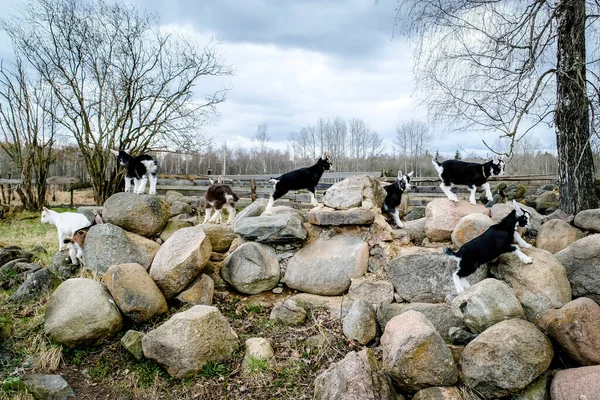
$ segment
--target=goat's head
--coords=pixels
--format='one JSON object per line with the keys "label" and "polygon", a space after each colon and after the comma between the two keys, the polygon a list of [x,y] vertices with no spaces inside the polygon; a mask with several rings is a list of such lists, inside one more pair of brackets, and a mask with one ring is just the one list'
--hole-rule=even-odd
{"label": "goat's head", "polygon": [[117,160],[121,166],[125,166],[126,162],[130,157],[128,153],[122,150],[116,150],[110,149],[110,152],[116,156],[117,158]]}
{"label": "goat's head", "polygon": [[491,164],[490,175],[491,176],[503,176],[505,173],[505,163],[503,160],[504,156],[502,155],[499,159],[495,154]]}
{"label": "goat's head", "polygon": [[518,227],[531,228],[531,215],[528,211],[521,209],[521,208],[515,200],[514,199],[512,205],[516,212],[517,220],[517,225]]}
{"label": "goat's head", "polygon": [[47,223],[51,222],[50,210],[45,207],[43,207],[43,210],[41,214],[41,222],[43,223]]}
{"label": "goat's head", "polygon": [[397,182],[398,186],[402,191],[406,191],[410,190],[411,186],[410,182],[411,176],[412,176],[414,171],[411,171],[411,172],[407,174],[403,174],[401,170],[398,171]]}
{"label": "goat's head", "polygon": [[316,162],[325,170],[329,170],[333,171],[332,163],[330,159],[327,155],[327,154],[326,150],[323,154],[323,156]]}
{"label": "goat's head", "polygon": [[103,223],[102,214],[101,210],[93,210],[94,219],[93,222],[95,224],[101,224]]}

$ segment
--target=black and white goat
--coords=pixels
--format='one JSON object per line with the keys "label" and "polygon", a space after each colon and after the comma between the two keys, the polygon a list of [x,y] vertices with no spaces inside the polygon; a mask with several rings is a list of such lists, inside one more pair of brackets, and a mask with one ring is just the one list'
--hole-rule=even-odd
{"label": "black and white goat", "polygon": [[432,159],[432,162],[439,175],[442,182],[440,186],[443,191],[451,201],[458,202],[458,197],[450,191],[453,185],[466,185],[471,193],[469,200],[471,204],[476,204],[475,195],[477,186],[481,186],[485,191],[488,202],[493,199],[489,183],[487,183],[487,179],[492,176],[500,176],[504,175],[505,169],[505,163],[502,156],[499,160],[495,154],[494,159],[482,164],[461,161],[459,160],[447,160],[441,163],[437,161],[437,157]]}
{"label": "black and white goat", "polygon": [[270,198],[264,213],[266,215],[271,215],[271,211],[275,200],[280,198],[285,195],[288,191],[293,190],[307,189],[311,195],[311,204],[314,206],[318,205],[315,195],[315,189],[325,170],[330,170],[332,166],[331,160],[324,151],[322,158],[321,156],[315,164],[310,167],[302,168],[288,172],[274,179],[269,180],[274,184],[274,192]]}
{"label": "black and white goat", "polygon": [[529,212],[522,210],[517,203],[513,200],[513,210],[497,224],[493,225],[489,228],[481,235],[466,243],[456,252],[448,248],[444,249],[445,254],[455,257],[457,261],[457,269],[453,274],[453,279],[457,294],[470,286],[465,278],[473,273],[482,265],[495,259],[505,253],[514,252],[524,264],[529,264],[533,262],[532,258],[522,253],[518,246],[512,243],[515,241],[523,248],[533,247],[523,240],[516,229],[520,227],[530,228],[530,216]]}
{"label": "black and white goat", "polygon": [[83,263],[83,250],[85,242],[86,237],[90,227],[97,224],[102,224],[103,222],[102,216],[100,210],[93,210],[94,218],[91,225],[87,226],[87,227],[76,230],[70,238],[66,238],[63,242],[69,246],[69,255],[73,264],[78,265],[81,260]]}
{"label": "black and white goat", "polygon": [[144,193],[148,179],[150,182],[150,187],[149,194],[156,194],[156,190],[157,178],[156,174],[157,168],[157,161],[155,160],[149,155],[144,154],[139,156],[132,156],[122,150],[115,150],[111,149],[110,151],[116,156],[119,163],[126,168],[125,183],[125,192],[131,191],[131,181],[134,181],[133,193],[142,194]]}
{"label": "black and white goat", "polygon": [[412,170],[409,174],[404,174],[399,169],[397,179],[394,183],[384,187],[387,194],[381,209],[383,213],[389,214],[393,219],[398,228],[403,228],[403,225],[399,217],[398,207],[400,206],[403,193],[409,190],[411,186],[410,183],[410,179],[413,174]]}
{"label": "black and white goat", "polygon": [[[222,208],[227,208],[229,216],[226,223],[230,225],[233,221],[236,213],[235,204],[239,199],[238,195],[234,193],[230,186],[226,184],[217,183],[213,183],[208,189],[205,195],[204,201],[205,211],[205,218],[203,223],[222,223]],[[213,208],[216,212],[211,216]]]}

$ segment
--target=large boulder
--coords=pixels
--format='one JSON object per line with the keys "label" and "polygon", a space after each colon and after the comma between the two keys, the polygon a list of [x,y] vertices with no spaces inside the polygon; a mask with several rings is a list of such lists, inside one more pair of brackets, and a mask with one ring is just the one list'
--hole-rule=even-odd
{"label": "large boulder", "polygon": [[170,216],[171,217],[173,217],[182,214],[191,215],[193,212],[192,206],[187,203],[179,200],[176,200],[171,203],[169,208]]}
{"label": "large boulder", "polygon": [[282,302],[275,304],[271,312],[270,316],[270,320],[282,322],[283,324],[290,325],[296,325],[304,323],[306,319],[306,310],[302,307],[293,299],[289,298]]}
{"label": "large boulder", "polygon": [[139,264],[131,263],[133,264],[123,264],[111,266],[104,275],[104,283],[122,313],[136,323],[142,323],[150,320],[159,315],[166,313],[168,309],[166,301],[163,295],[153,280],[144,268]]}
{"label": "large boulder", "polygon": [[107,199],[104,204],[103,218],[105,222],[113,224],[131,232],[147,237],[153,237],[159,234],[167,223],[170,217],[169,206],[165,201],[154,195],[140,195],[127,192],[121,192],[115,194]]}
{"label": "large boulder", "polygon": [[451,235],[451,239],[454,246],[458,248],[464,244],[479,236],[487,230],[491,226],[496,223],[487,215],[478,213],[474,213],[465,216],[460,219],[457,224]]}
{"label": "large boulder", "polygon": [[358,341],[360,344],[365,345],[375,338],[377,333],[377,325],[372,305],[364,299],[359,299],[354,302],[350,310],[343,320],[343,332],[346,337]]}
{"label": "large boulder", "polygon": [[25,259],[22,261],[28,261],[33,260],[34,254],[28,251],[23,250],[16,246],[10,246],[12,247],[0,248],[0,267],[3,267],[7,263],[19,259]]}
{"label": "large boulder", "polygon": [[[456,271],[456,260],[442,253],[420,252],[413,254],[403,255],[389,262],[386,268],[387,275],[393,283],[397,293],[403,300],[413,302],[424,302],[437,303],[445,301],[446,296],[455,291],[452,277],[452,273]],[[468,277],[468,281],[472,284],[480,281],[486,278],[488,270],[484,267],[480,267],[475,273]]]}
{"label": "large boulder", "polygon": [[98,272],[104,274],[111,265],[134,263],[142,265],[145,269],[149,268],[156,254],[160,248],[159,244],[142,236],[128,232],[110,223],[91,226],[86,236],[83,252],[83,263],[86,269]]}
{"label": "large boulder", "polygon": [[486,330],[466,346],[460,358],[461,380],[467,385],[485,398],[492,398],[501,397],[518,392],[526,387],[547,370],[553,358],[553,350],[551,342],[532,323],[519,319],[514,319],[501,322]]}
{"label": "large boulder", "polygon": [[535,198],[535,208],[537,212],[543,213],[550,208],[557,208],[559,199],[558,193],[551,191],[545,191]]}
{"label": "large boulder", "polygon": [[567,222],[559,219],[553,219],[544,223],[539,230],[536,240],[536,247],[550,252],[554,254],[564,249],[576,241],[584,237],[584,233],[579,229],[572,226]]}
{"label": "large boulder", "polygon": [[180,293],[176,297],[177,300],[185,304],[198,305],[212,305],[214,293],[214,282],[211,277],[203,273],[202,273]]}
{"label": "large boulder", "polygon": [[160,234],[159,238],[164,242],[168,240],[176,231],[183,228],[187,228],[193,226],[191,222],[184,220],[174,219],[170,219]]}
{"label": "large boulder", "polygon": [[507,282],[522,305],[527,319],[533,321],[542,313],[550,308],[560,308],[571,300],[571,289],[565,269],[553,254],[544,250],[533,248],[522,250],[533,259],[533,264],[524,264],[515,253],[508,253],[501,255],[493,265],[490,272],[497,278]]}
{"label": "large boulder", "polygon": [[431,386],[448,386],[456,383],[458,376],[457,368],[450,350],[429,320],[421,313],[414,311],[408,311],[390,319],[381,338],[381,344],[383,356],[383,368],[392,378],[394,382],[401,390],[410,391],[416,391]]}
{"label": "large boulder", "polygon": [[583,230],[588,231],[595,233],[600,232],[600,209],[595,209],[583,210],[576,214],[573,223],[575,226]]}
{"label": "large boulder", "polygon": [[571,283],[572,295],[575,297],[588,297],[600,304],[600,234],[595,234],[586,237],[575,242],[568,247],[557,253],[556,257],[566,270],[569,282]]}
{"label": "large boulder", "polygon": [[43,296],[51,292],[61,283],[61,279],[57,276],[48,268],[41,268],[30,275],[9,298],[8,301],[14,303],[21,304],[35,302],[39,301]]}
{"label": "large boulder", "polygon": [[484,205],[478,204],[474,205],[466,201],[460,201],[457,203],[445,198],[438,198],[428,203],[426,207],[426,217],[425,228],[427,237],[433,242],[441,242],[450,240],[452,233],[456,227],[460,219],[470,214],[477,213],[489,216],[490,212]]}
{"label": "large boulder", "polygon": [[289,207],[274,207],[272,210],[272,215],[265,215],[243,218],[234,223],[234,233],[249,241],[254,241],[267,244],[275,244],[296,243],[303,242],[307,236],[307,232],[303,224],[303,218],[298,211]]}
{"label": "large boulder", "polygon": [[363,299],[372,304],[384,303],[388,304],[394,302],[394,287],[391,281],[377,277],[372,275],[351,279],[351,284],[349,288],[348,294],[353,300]]}
{"label": "large boulder", "polygon": [[35,400],[65,400],[69,398],[75,398],[75,393],[64,378],[59,375],[28,374],[22,377],[21,380],[28,393],[32,395]]}
{"label": "large boulder", "polygon": [[242,210],[242,211],[238,213],[234,219],[234,225],[241,220],[247,217],[251,217],[260,216],[265,210],[268,203],[268,199],[264,198],[256,200]]}
{"label": "large boulder", "polygon": [[[538,232],[544,220],[544,216],[538,213],[535,209],[524,204],[519,204],[520,208],[530,213],[530,222],[531,226],[530,230],[533,235],[537,235]],[[494,205],[491,209],[491,217],[495,222],[499,222],[511,212],[514,210],[512,203],[500,203]]]}
{"label": "large boulder", "polygon": [[90,279],[76,278],[63,282],[50,297],[46,305],[44,327],[45,332],[52,341],[70,347],[81,345],[93,345],[116,334],[122,327],[122,318],[120,313],[109,293],[100,283]]}
{"label": "large boulder", "polygon": [[203,230],[209,239],[212,247],[212,251],[220,253],[224,253],[228,251],[232,243],[236,236],[231,225],[223,224],[202,224],[201,226]]}
{"label": "large boulder", "polygon": [[600,364],[600,306],[592,300],[588,298],[579,298],[568,303],[560,309],[549,309],[540,317],[537,323],[545,333],[551,337],[569,357],[581,365],[593,365]]}
{"label": "large boulder", "polygon": [[152,263],[150,270],[150,275],[168,300],[179,293],[192,281],[200,274],[210,257],[212,250],[211,245],[206,235],[200,226],[188,227],[179,230],[161,246]]}
{"label": "large boulder", "polygon": [[381,371],[376,357],[371,349],[365,349],[357,353],[353,351],[347,354],[344,359],[334,364],[316,378],[313,400],[364,400],[368,399],[387,400],[398,400],[389,377]]}
{"label": "large boulder", "polygon": [[347,178],[342,181],[335,184],[328,188],[323,199],[323,204],[328,207],[340,210],[345,210],[357,207],[368,209],[380,209],[387,194],[380,184],[378,179],[364,175],[356,175]]}
{"label": "large boulder", "polygon": [[567,369],[558,371],[553,378],[550,391],[551,400],[596,400],[600,391],[600,365]]}
{"label": "large boulder", "polygon": [[492,278],[488,278],[472,286],[465,291],[457,295],[452,301],[452,309],[455,315],[459,316],[473,332],[482,332],[488,328],[501,321],[515,318],[525,318],[524,312],[522,307],[512,290],[506,283]]}
{"label": "large boulder", "polygon": [[238,291],[245,294],[257,294],[272,289],[279,283],[280,273],[280,269],[276,254],[273,248],[269,246],[254,242],[247,242],[236,249],[224,260],[220,272],[223,279],[230,284]]}
{"label": "large boulder", "polygon": [[351,283],[351,279],[363,276],[367,272],[369,252],[368,244],[358,237],[343,235],[337,235],[328,240],[320,239],[311,242],[300,250],[289,260],[283,281],[290,288],[309,293],[324,295],[338,295],[347,291]]}
{"label": "large boulder", "polygon": [[449,330],[453,327],[461,328],[465,327],[464,323],[461,318],[455,316],[450,307],[445,303],[394,303],[390,304],[381,304],[377,309],[377,322],[382,332],[388,322],[396,316],[408,311],[416,311],[421,313],[426,316],[436,329],[439,334],[446,342],[450,342]]}
{"label": "large boulder", "polygon": [[416,393],[412,400],[464,400],[461,391],[456,387],[432,387],[430,388],[426,388],[421,390]]}
{"label": "large boulder", "polygon": [[367,225],[373,223],[375,216],[375,212],[367,209],[357,207],[346,210],[338,210],[327,207],[315,207],[310,210],[308,214],[308,220],[312,225],[327,226],[356,225]]}
{"label": "large boulder", "polygon": [[427,237],[426,234],[425,223],[426,225],[426,218],[425,217],[417,219],[408,221],[403,223],[404,227],[403,228],[407,233],[410,238],[412,242],[420,243]]}
{"label": "large boulder", "polygon": [[207,361],[223,361],[229,359],[238,348],[238,337],[225,318],[217,308],[210,306],[197,305],[183,312],[177,313],[162,325],[146,334],[142,341],[144,356],[161,364],[173,378],[185,378],[193,376],[200,371]]}

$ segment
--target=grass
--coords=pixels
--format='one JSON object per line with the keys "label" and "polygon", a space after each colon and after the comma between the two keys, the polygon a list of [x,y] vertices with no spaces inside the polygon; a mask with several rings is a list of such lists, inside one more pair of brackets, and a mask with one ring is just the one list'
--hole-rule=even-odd
{"label": "grass", "polygon": [[208,361],[203,367],[199,374],[201,376],[207,378],[219,377],[228,375],[230,371],[229,370],[226,365],[219,362],[212,361]]}

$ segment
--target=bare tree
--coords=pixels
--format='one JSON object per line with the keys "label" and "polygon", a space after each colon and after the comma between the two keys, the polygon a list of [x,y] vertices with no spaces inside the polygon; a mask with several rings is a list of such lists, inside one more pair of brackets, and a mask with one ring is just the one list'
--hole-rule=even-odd
{"label": "bare tree", "polygon": [[46,190],[46,182],[49,172],[49,166],[54,160],[52,149],[55,142],[55,127],[47,110],[51,108],[53,98],[49,88],[40,81],[31,82],[27,77],[23,64],[18,59],[13,68],[8,68],[3,63],[0,67],[0,128],[3,138],[0,142],[0,146],[6,153],[19,171],[21,183],[16,190],[24,207],[28,210],[34,211],[41,210],[45,204]]}
{"label": "bare tree", "polygon": [[[455,126],[484,128],[499,131],[513,143],[541,123],[555,123],[559,159],[560,207],[570,213],[598,206],[594,190],[594,169],[589,140],[589,100],[587,94],[586,55],[586,32],[592,32],[600,10],[598,2],[588,2],[592,10],[586,15],[586,0],[528,1],[498,0],[399,0],[397,26],[408,34],[416,34],[420,39],[416,60],[418,85],[427,95],[426,103],[434,119],[447,122]],[[598,68],[598,57],[587,60]]]}
{"label": "bare tree", "polygon": [[216,105],[225,100],[225,90],[210,94],[199,102],[192,90],[203,77],[230,74],[230,69],[220,62],[215,43],[202,47],[184,35],[162,32],[157,18],[120,3],[92,0],[85,2],[74,0],[35,0],[21,9],[20,16],[2,20],[2,26],[9,36],[18,55],[28,62],[52,89],[57,101],[50,110],[55,121],[70,133],[79,145],[93,184],[96,202],[100,203],[117,190],[121,176],[107,149],[117,147],[138,153],[154,149],[198,149],[209,141],[202,129]]}
{"label": "bare tree", "polygon": [[433,137],[427,124],[423,122],[414,119],[412,120],[403,122],[398,125],[396,129],[396,133],[395,144],[400,151],[404,159],[404,170],[407,171],[413,170],[419,176],[422,172],[420,167],[419,158],[423,156],[432,144]]}

